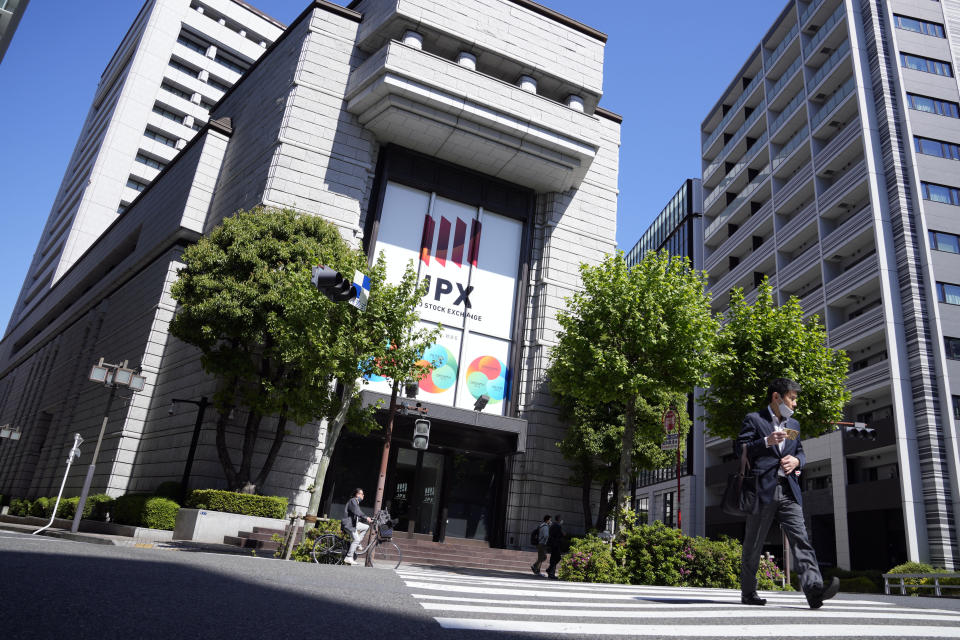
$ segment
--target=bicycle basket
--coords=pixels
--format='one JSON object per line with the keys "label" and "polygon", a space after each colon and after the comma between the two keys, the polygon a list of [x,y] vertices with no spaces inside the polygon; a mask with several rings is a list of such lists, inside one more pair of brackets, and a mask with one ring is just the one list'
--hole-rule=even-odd
{"label": "bicycle basket", "polygon": [[381,539],[389,539],[393,537],[394,531],[392,523],[388,522],[380,525],[379,530],[379,535]]}

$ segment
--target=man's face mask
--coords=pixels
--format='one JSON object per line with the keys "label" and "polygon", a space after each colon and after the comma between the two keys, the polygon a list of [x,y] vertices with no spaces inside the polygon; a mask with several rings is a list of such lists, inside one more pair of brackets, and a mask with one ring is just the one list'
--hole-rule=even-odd
{"label": "man's face mask", "polygon": [[779,402],[779,411],[780,415],[783,420],[789,419],[793,414],[794,410],[787,405],[782,399]]}

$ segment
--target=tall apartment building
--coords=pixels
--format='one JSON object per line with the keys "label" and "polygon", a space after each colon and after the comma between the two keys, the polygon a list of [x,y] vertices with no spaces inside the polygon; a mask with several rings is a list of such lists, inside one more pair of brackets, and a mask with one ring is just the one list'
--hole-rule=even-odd
{"label": "tall apartment building", "polygon": [[[694,421],[693,429],[688,435],[684,455],[677,465],[655,470],[645,470],[638,474],[632,492],[637,513],[648,521],[660,521],[672,526],[680,524],[685,531],[703,533],[703,508],[696,507],[703,502],[704,438],[701,417],[703,408],[695,404],[692,390],[686,410]],[[703,227],[702,212],[703,193],[700,179],[692,178],[685,181],[626,255],[625,259],[629,267],[637,264],[648,251],[667,250],[670,255],[687,257],[693,269],[702,270]]]}
{"label": "tall apartment building", "polygon": [[27,7],[29,0],[0,0],[0,63],[2,61],[20,21]]}
{"label": "tall apartment building", "polygon": [[[412,448],[413,416],[397,418],[384,489],[402,530],[444,538],[470,538],[519,547],[545,512],[565,514],[571,530],[579,528],[580,490],[569,483],[570,469],[555,445],[566,429],[544,381],[550,346],[556,343],[556,314],[579,284],[579,263],[596,263],[615,248],[620,117],[600,107],[606,35],[528,0],[359,0],[348,7],[307,0],[304,11],[219,101],[199,131],[142,191],[125,192],[136,145],[110,180],[113,221],[45,293],[23,309],[0,344],[0,422],[22,430],[20,441],[0,440],[0,495],[33,498],[57,493],[73,432],[95,441],[108,392],[86,378],[97,358],[140,365],[148,384],[124,406],[113,405],[91,489],[116,495],[147,490],[182,477],[197,414],[188,410],[168,413],[172,398],[211,398],[217,383],[201,371],[199,352],[167,332],[177,308],[169,293],[185,248],[235,211],[268,205],[326,217],[371,258],[383,251],[394,274],[412,260],[420,275],[436,284],[422,309],[422,323],[444,323],[442,337],[430,349],[444,364],[419,384],[419,397],[432,422],[428,450]],[[290,426],[262,493],[289,496],[292,509],[303,510],[308,503],[325,437],[325,424]],[[376,487],[383,440],[375,433],[365,438],[340,438],[324,486],[324,511],[335,515],[353,487]],[[189,488],[226,486],[215,447],[216,412],[209,407],[202,417]],[[129,50],[134,61],[155,36],[173,42],[183,28],[180,16],[153,27],[137,22],[141,44]],[[165,124],[166,116],[153,112],[154,96],[167,96],[157,76],[144,106],[148,122],[131,125],[138,141],[145,127]],[[276,434],[276,419],[264,420],[252,466],[258,469]],[[87,446],[67,481],[65,495],[78,494],[92,447]],[[177,42],[178,58],[213,70],[221,63]],[[373,379],[361,394],[365,403],[389,400],[389,384]],[[240,409],[229,420],[227,440],[238,446],[245,417]],[[203,82],[175,69],[166,74],[198,93]],[[128,127],[116,108],[107,127]],[[115,214],[126,193],[133,200],[122,215]],[[482,411],[474,408],[481,396],[489,397]],[[189,20],[210,20],[194,10]]]}
{"label": "tall apartment building", "polygon": [[[960,60],[960,0],[790,0],[702,123],[705,258],[715,310],[724,310],[732,287],[742,287],[751,301],[762,278],[769,278],[780,302],[797,295],[808,318],[817,315],[828,331],[830,346],[846,350],[852,360],[847,385],[853,395],[845,419],[866,423],[880,434],[876,442],[844,438],[841,431],[806,442],[805,507],[820,558],[844,566],[885,569],[909,557],[952,569],[958,566],[957,518],[960,499],[957,429],[960,365],[960,118],[956,65]],[[708,483],[721,483],[729,442],[708,441]],[[707,506],[707,532],[734,531],[738,525],[724,519],[715,506]]]}
{"label": "tall apartment building", "polygon": [[8,332],[77,261],[208,121],[210,110],[282,32],[285,26],[240,0],[147,0],[104,70],[42,234],[8,325]]}

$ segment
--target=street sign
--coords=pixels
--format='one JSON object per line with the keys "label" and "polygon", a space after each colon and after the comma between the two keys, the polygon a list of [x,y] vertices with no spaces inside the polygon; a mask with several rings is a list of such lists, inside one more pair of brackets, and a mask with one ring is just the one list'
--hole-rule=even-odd
{"label": "street sign", "polygon": [[677,450],[679,445],[679,437],[677,433],[671,433],[666,435],[665,441],[661,444],[661,449],[665,451],[670,450]]}
{"label": "street sign", "polygon": [[355,271],[352,286],[355,292],[354,297],[349,300],[349,304],[353,305],[360,311],[365,311],[367,307],[371,286],[370,278],[359,271]]}
{"label": "street sign", "polygon": [[672,409],[668,409],[665,413],[663,418],[663,422],[664,430],[666,434],[671,434],[676,427],[677,419],[677,413]]}

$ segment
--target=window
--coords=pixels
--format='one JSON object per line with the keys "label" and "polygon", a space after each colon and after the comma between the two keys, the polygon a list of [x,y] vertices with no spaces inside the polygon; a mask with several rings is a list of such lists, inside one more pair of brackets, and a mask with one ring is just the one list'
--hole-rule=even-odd
{"label": "window", "polygon": [[960,285],[947,283],[937,282],[936,285],[937,288],[938,302],[956,305],[960,305]]}
{"label": "window", "polygon": [[921,182],[921,186],[923,199],[957,206],[960,206],[960,190],[954,187],[924,182]]}
{"label": "window", "polygon": [[207,84],[221,91],[225,92],[229,90],[229,85],[223,83],[216,80],[212,76],[207,79]]}
{"label": "window", "polygon": [[192,96],[192,94],[182,90],[178,88],[167,82],[163,82],[161,86],[162,89],[185,100],[190,101]]}
{"label": "window", "polygon": [[153,112],[158,114],[177,123],[182,124],[183,118],[182,116],[171,111],[157,104],[153,108]]}
{"label": "window", "polygon": [[960,360],[960,338],[952,337],[948,337],[944,336],[945,350],[947,359]]}
{"label": "window", "polygon": [[148,128],[144,132],[145,137],[152,139],[165,145],[171,147],[176,147],[176,140],[168,137],[152,129]]}
{"label": "window", "polygon": [[941,251],[956,253],[960,253],[960,237],[954,234],[930,230],[929,232],[931,249]]}
{"label": "window", "polygon": [[243,74],[246,70],[243,66],[218,53],[215,58],[216,62],[233,71],[239,74]]}
{"label": "window", "polygon": [[145,191],[148,185],[133,178],[129,178],[126,184],[126,186],[139,192]]}
{"label": "window", "polygon": [[960,145],[948,142],[915,136],[915,148],[918,153],[954,160],[960,160]]}
{"label": "window", "polygon": [[945,38],[944,28],[941,24],[918,19],[912,17],[894,14],[894,22],[896,27],[902,29],[931,36]]}
{"label": "window", "polygon": [[960,419],[960,396],[954,395],[953,397],[952,395],[953,413],[954,419]]}
{"label": "window", "polygon": [[169,66],[186,74],[194,78],[198,77],[199,73],[197,70],[190,67],[172,58],[169,62]]}
{"label": "window", "polygon": [[147,156],[139,152],[136,157],[136,161],[146,165],[153,168],[162,170],[166,166],[165,164]]}
{"label": "window", "polygon": [[181,34],[177,39],[177,42],[186,47],[202,55],[206,55],[207,47],[196,42],[188,38]]}
{"label": "window", "polygon": [[665,525],[670,526],[674,526],[674,492],[670,492],[663,494],[663,515],[662,520]]}
{"label": "window", "polygon": [[637,498],[637,515],[639,524],[649,524],[649,497],[643,497],[641,498]]}
{"label": "window", "polygon": [[948,77],[952,77],[952,69],[950,63],[938,60],[910,54],[902,53],[900,55],[902,67]]}
{"label": "window", "polygon": [[960,107],[957,103],[920,95],[907,93],[907,99],[909,108],[934,114],[956,118],[960,118]]}

